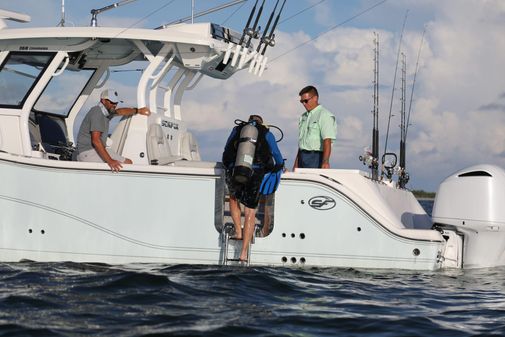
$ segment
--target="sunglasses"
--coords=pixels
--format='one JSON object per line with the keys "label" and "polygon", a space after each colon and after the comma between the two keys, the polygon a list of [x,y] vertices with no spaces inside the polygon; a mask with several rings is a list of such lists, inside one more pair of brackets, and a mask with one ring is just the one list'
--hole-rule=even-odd
{"label": "sunglasses", "polygon": [[302,99],[301,98],[300,103],[305,104],[309,102],[307,101],[309,101],[315,96],[312,96],[307,99]]}

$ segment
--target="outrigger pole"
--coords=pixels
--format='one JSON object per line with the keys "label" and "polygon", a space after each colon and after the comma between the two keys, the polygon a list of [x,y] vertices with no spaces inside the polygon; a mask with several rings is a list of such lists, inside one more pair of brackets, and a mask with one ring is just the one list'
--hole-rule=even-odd
{"label": "outrigger pole", "polygon": [[225,4],[214,7],[204,11],[199,12],[190,16],[170,22],[161,26],[155,28],[155,30],[164,29],[171,25],[177,24],[189,21],[202,16],[230,7],[246,1],[248,0],[236,0]]}
{"label": "outrigger pole", "polygon": [[92,28],[97,26],[97,15],[108,10],[119,7],[120,6],[125,5],[132,2],[137,0],[123,0],[99,9],[92,9],[90,12],[92,16],[91,23]]}

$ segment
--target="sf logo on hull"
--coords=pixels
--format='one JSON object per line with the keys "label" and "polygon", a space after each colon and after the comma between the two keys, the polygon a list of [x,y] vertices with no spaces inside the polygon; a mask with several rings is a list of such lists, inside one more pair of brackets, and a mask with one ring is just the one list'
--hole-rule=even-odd
{"label": "sf logo on hull", "polygon": [[311,198],[308,202],[309,206],[317,210],[328,210],[334,208],[336,204],[336,201],[330,197],[326,196],[316,196]]}

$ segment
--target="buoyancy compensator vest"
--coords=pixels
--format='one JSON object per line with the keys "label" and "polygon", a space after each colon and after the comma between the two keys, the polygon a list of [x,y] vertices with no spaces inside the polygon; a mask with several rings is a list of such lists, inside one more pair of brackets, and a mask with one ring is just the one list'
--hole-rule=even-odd
{"label": "buoyancy compensator vest", "polygon": [[265,136],[268,129],[264,126],[253,121],[243,122],[237,126],[234,132],[234,136],[227,142],[223,156],[223,163],[228,170],[232,170],[232,177],[237,183],[244,184],[250,179],[253,174],[254,170],[258,170],[269,171],[273,166],[273,161],[269,147]]}

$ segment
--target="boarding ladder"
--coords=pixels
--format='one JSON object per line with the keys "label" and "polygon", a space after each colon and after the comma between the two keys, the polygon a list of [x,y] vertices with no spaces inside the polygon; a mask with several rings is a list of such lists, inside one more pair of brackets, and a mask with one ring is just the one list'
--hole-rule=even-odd
{"label": "boarding ladder", "polygon": [[[221,240],[222,254],[221,263],[224,265],[228,265],[230,261],[236,263],[240,262],[236,253],[239,248],[242,249],[242,240],[238,240],[233,237],[234,231],[233,221],[229,212],[228,194],[225,197],[225,204],[223,224],[221,232]],[[246,265],[250,265],[252,246],[255,242],[256,238],[264,238],[269,235],[273,228],[273,208],[274,200],[273,195],[265,198],[261,198],[256,214],[254,233],[248,248],[248,253]],[[269,216],[266,215],[267,211],[267,207],[270,209]],[[241,218],[242,220],[244,216],[242,211]],[[233,245],[233,253],[230,248]],[[268,226],[266,220],[268,217]],[[230,256],[231,253],[234,256]]]}
{"label": "boarding ladder", "polygon": [[[223,227],[222,235],[223,247],[223,257],[222,264],[227,266],[229,262],[238,262],[236,263],[243,262],[239,259],[234,257],[229,257],[229,248],[230,242],[235,242],[242,241],[242,239],[237,239],[231,236],[234,232],[234,225],[231,223],[225,223]],[[245,262],[245,265],[250,266],[250,261],[252,246],[255,242],[256,234],[259,229],[258,225],[256,223],[255,227],[254,232],[252,239],[249,244],[248,251],[247,262]]]}

